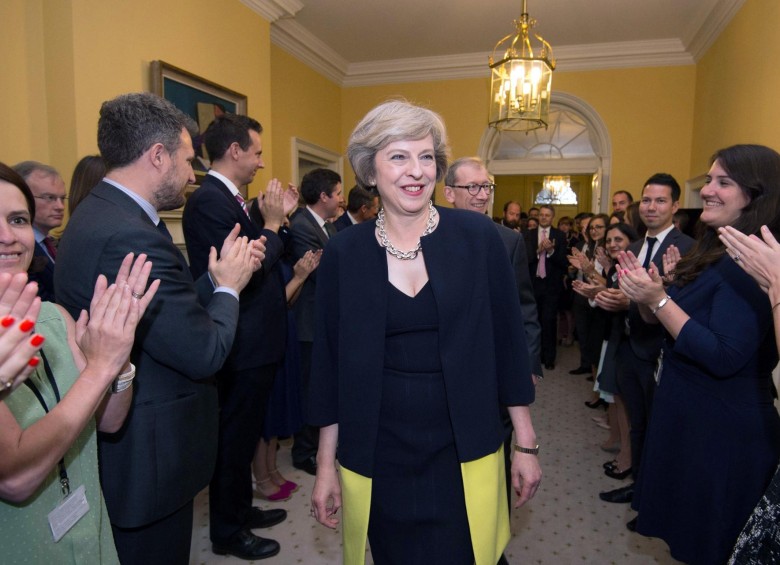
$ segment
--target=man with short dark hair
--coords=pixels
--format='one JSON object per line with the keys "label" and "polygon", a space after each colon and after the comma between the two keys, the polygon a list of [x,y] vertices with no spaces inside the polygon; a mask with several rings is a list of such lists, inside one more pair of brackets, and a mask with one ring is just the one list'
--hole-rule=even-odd
{"label": "man with short dark hair", "polygon": [[101,105],[97,143],[110,171],[79,205],[63,234],[54,278],[58,301],[75,317],[90,305],[93,284],[100,273],[115,273],[127,253],[146,253],[153,266],[149,280],[161,279],[160,287],[137,328],[131,359],[137,369],[133,404],[120,432],[99,437],[100,477],[119,557],[122,564],[188,564],[193,521],[193,499],[211,480],[217,448],[218,416],[217,393],[213,379],[232,347],[239,310],[239,294],[264,257],[262,242],[247,242],[234,228],[221,247],[220,260],[213,251],[207,273],[194,282],[185,259],[174,243],[158,212],[183,206],[186,183],[195,181],[191,165],[194,154],[190,132],[195,123],[169,102],[148,92],[120,96]]}
{"label": "man with short dark hair", "polygon": [[[311,171],[304,176],[301,183],[300,191],[306,205],[292,218],[290,229],[292,241],[292,260],[297,261],[309,250],[314,251],[324,249],[329,239],[337,233],[336,228],[328,220],[336,215],[342,191],[341,177],[334,171],[322,167]],[[308,385],[311,366],[311,357],[314,334],[314,315],[317,274],[316,270],[307,278],[293,307],[295,316],[300,351],[304,406],[304,421],[306,419],[308,400]],[[316,475],[316,455],[318,447],[318,429],[306,424],[295,436],[292,451],[293,466],[312,475]]]}
{"label": "man with short dark hair", "polygon": [[[635,303],[630,303],[618,288],[606,293],[600,293],[596,300],[597,304],[606,310],[615,311],[627,309],[628,338],[620,344],[618,352],[618,386],[629,414],[631,445],[631,467],[635,480],[640,468],[642,451],[647,423],[650,417],[656,384],[654,375],[663,340],[663,327],[659,324],[648,324],[643,320]],[[676,229],[673,224],[673,215],[677,211],[681,192],[679,184],[670,174],[659,173],[650,177],[643,187],[639,210],[640,217],[647,227],[646,236],[630,245],[629,249],[647,269],[652,262],[661,276],[665,275],[663,267],[663,255],[671,245],[676,246],[682,256],[693,247],[694,240]],[[599,494],[603,501],[623,503],[632,501],[634,483],[627,486]],[[635,523],[633,519],[628,525],[630,530]]]}
{"label": "man with short dark hair", "polygon": [[32,192],[35,199],[35,216],[33,220],[33,229],[35,238],[34,261],[30,270],[30,280],[38,283],[38,295],[45,301],[55,302],[54,279],[54,271],[56,260],[56,240],[48,233],[53,229],[60,227],[64,220],[65,202],[67,200],[65,184],[57,170],[52,167],[36,161],[25,161],[13,166],[14,170],[22,176]]}
{"label": "man with short dark hair", "polygon": [[613,212],[625,212],[628,207],[633,201],[633,197],[629,191],[621,190],[614,193],[612,198],[612,202]]}
{"label": "man with short dark hair", "polygon": [[375,218],[377,214],[379,205],[379,198],[377,193],[356,185],[350,191],[348,197],[348,205],[346,211],[333,223],[339,232],[346,228]]}
{"label": "man with short dark hair", "polygon": [[290,189],[284,192],[277,178],[269,181],[262,208],[265,225],[261,231],[248,217],[245,200],[239,189],[252,181],[259,169],[263,168],[262,125],[251,117],[227,113],[216,118],[203,133],[204,144],[211,160],[211,167],[200,185],[188,199],[183,215],[183,226],[192,275],[196,278],[207,272],[210,248],[218,246],[236,224],[240,225],[240,235],[255,240],[264,237],[266,249],[262,269],[257,271],[240,294],[238,327],[233,347],[225,364],[216,375],[219,395],[219,441],[216,469],[209,488],[210,537],[213,551],[219,555],[229,554],[245,559],[263,559],[277,554],[281,548],[276,541],[255,536],[250,529],[275,525],[287,518],[284,510],[262,510],[252,506],[253,495],[251,465],[256,446],[261,437],[269,398],[277,366],[284,356],[287,315],[285,284],[278,263],[285,247],[278,233],[286,214],[282,203],[286,194],[289,209],[297,203],[297,191]]}

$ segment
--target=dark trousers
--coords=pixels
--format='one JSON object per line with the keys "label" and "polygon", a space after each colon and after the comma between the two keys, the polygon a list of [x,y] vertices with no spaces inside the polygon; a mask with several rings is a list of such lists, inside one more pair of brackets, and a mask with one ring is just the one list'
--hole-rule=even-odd
{"label": "dark trousers", "polygon": [[248,520],[253,498],[251,464],[258,442],[262,435],[262,429],[269,397],[277,367],[276,363],[239,371],[221,371],[217,377],[220,407],[218,449],[215,471],[209,488],[210,534],[212,542],[224,543],[244,528]]}
{"label": "dark trousers", "polygon": [[120,562],[124,565],[187,565],[189,561],[193,520],[193,502],[191,501],[174,513],[151,524],[136,528],[122,528],[112,525],[114,540]]}
{"label": "dark trousers", "polygon": [[641,359],[635,355],[628,340],[623,340],[618,351],[618,368],[617,375],[619,391],[625,404],[629,416],[632,464],[634,479],[640,470],[641,458],[645,436],[651,412],[656,383],[654,377],[656,362]]}
{"label": "dark trousers", "polygon": [[559,299],[562,288],[562,282],[553,280],[549,277],[542,279],[534,276],[534,291],[541,329],[541,360],[543,364],[554,364],[557,353],[557,323]]}
{"label": "dark trousers", "polygon": [[[293,462],[297,463],[301,463],[308,459],[317,455],[319,438],[319,428],[310,425],[306,423],[299,431],[294,434],[294,442],[291,452]],[[312,349],[312,342],[307,342],[299,341],[300,353],[302,384],[302,398],[304,422],[308,421],[309,389],[309,382],[311,369]]]}

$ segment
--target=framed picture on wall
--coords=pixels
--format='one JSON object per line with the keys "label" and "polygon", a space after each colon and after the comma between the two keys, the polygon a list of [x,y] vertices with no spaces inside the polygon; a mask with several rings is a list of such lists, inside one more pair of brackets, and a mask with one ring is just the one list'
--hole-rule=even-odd
{"label": "framed picture on wall", "polygon": [[192,140],[196,156],[193,165],[198,186],[209,167],[209,157],[202,142],[202,134],[214,118],[226,112],[247,115],[247,96],[162,61],[157,60],[151,63],[151,91],[169,101],[196,121],[200,133]]}

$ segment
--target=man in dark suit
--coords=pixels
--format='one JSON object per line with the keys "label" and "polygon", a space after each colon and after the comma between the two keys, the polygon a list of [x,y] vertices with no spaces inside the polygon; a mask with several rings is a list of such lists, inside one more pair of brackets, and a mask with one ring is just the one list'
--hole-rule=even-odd
{"label": "man in dark suit", "polygon": [[348,197],[348,204],[346,212],[339,217],[333,224],[338,231],[366,221],[375,218],[377,214],[379,205],[379,198],[376,193],[355,185],[350,191]]}
{"label": "man in dark suit", "polygon": [[[336,228],[327,220],[335,216],[342,191],[341,177],[336,172],[322,168],[311,170],[303,177],[300,189],[302,197],[307,205],[292,217],[290,228],[293,262],[297,261],[309,250],[314,251],[324,249],[330,237],[337,233]],[[314,317],[317,271],[315,270],[307,279],[294,306],[294,311],[300,350],[304,405],[304,420],[307,421],[308,384],[311,367],[311,356],[314,333]],[[294,466],[312,475],[316,475],[316,458],[319,430],[306,424],[302,430],[295,434],[292,456]]]}
{"label": "man in dark suit", "polygon": [[38,295],[45,301],[55,302],[54,281],[54,271],[57,251],[55,239],[49,235],[50,231],[61,226],[64,218],[66,195],[65,183],[57,170],[52,167],[36,161],[24,161],[14,166],[14,170],[22,176],[34,195],[35,201],[35,216],[33,220],[33,229],[35,238],[34,261],[31,267],[30,280],[38,283]]}
{"label": "man in dark suit", "polygon": [[195,180],[190,162],[194,156],[189,130],[195,124],[169,102],[149,93],[125,94],[103,104],[98,125],[98,146],[110,172],[80,204],[66,228],[59,249],[55,281],[58,300],[74,317],[89,306],[97,274],[114,272],[127,252],[146,253],[153,264],[150,280],[161,279],[160,287],[139,324],[131,358],[137,369],[135,395],[128,417],[119,433],[99,437],[101,483],[120,560],[124,564],[189,563],[194,496],[210,482],[217,450],[217,393],[212,376],[220,369],[232,346],[239,312],[238,295],[262,261],[264,246],[237,237],[237,228],[225,239],[218,262],[213,251],[208,273],[194,282],[185,260],[157,212],[183,206],[185,185]]}
{"label": "man in dark suit", "polygon": [[[285,217],[283,205],[284,192],[278,179],[269,182],[262,209],[265,223],[262,233],[250,220],[239,188],[251,182],[263,166],[260,122],[246,116],[225,114],[216,118],[203,133],[204,144],[211,160],[211,168],[199,187],[188,199],[183,215],[183,229],[193,278],[207,273],[210,247],[217,247],[236,224],[241,226],[241,235],[253,240],[264,237],[266,249],[262,269],[255,273],[240,295],[240,311],[235,340],[229,357],[217,376],[220,409],[219,420],[219,441],[216,468],[209,490],[210,537],[216,554],[231,554],[244,559],[262,559],[277,554],[280,549],[278,542],[254,535],[248,526],[252,523],[270,527],[284,520],[287,512],[280,510],[262,510],[252,507],[253,496],[251,462],[261,435],[270,393],[278,364],[284,357],[287,309],[284,280],[277,266],[285,247],[278,233]],[[297,203],[297,190],[287,189],[288,202]]]}
{"label": "man in dark suit", "polygon": [[[656,384],[654,375],[663,340],[663,327],[659,324],[647,324],[642,318],[635,303],[630,303],[620,290],[612,291],[612,299],[603,297],[596,302],[600,307],[614,311],[627,308],[628,339],[623,341],[619,349],[618,385],[629,415],[633,474],[635,479],[640,467],[646,427],[650,417]],[[628,248],[647,269],[652,262],[661,276],[665,275],[663,267],[663,254],[674,244],[683,256],[693,247],[694,240],[673,227],[673,215],[678,209],[681,190],[679,184],[670,174],[658,173],[649,178],[643,188],[639,210],[640,216],[647,227],[647,235],[634,243]],[[601,494],[602,499],[611,502],[630,502],[633,495],[633,484]]]}
{"label": "man in dark suit", "polygon": [[563,279],[566,274],[568,265],[565,233],[551,226],[556,212],[551,205],[540,205],[538,218],[539,227],[528,232],[526,239],[530,275],[533,282],[534,293],[538,309],[541,328],[541,352],[542,362],[547,370],[554,370],[557,351],[557,322],[559,298],[564,289]]}

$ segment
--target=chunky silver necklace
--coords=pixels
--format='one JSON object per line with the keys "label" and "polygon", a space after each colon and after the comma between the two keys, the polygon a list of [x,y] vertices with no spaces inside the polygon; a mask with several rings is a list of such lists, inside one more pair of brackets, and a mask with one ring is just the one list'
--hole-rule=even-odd
{"label": "chunky silver necklace", "polygon": [[[400,260],[414,260],[418,255],[422,247],[421,239],[418,243],[414,250],[406,251],[402,251],[393,246],[388,237],[385,228],[385,218],[384,207],[378,212],[376,224],[380,245],[386,249],[387,253]],[[420,237],[424,237],[432,232],[436,224],[436,220],[438,213],[430,200],[429,202],[428,217],[425,230]]]}

